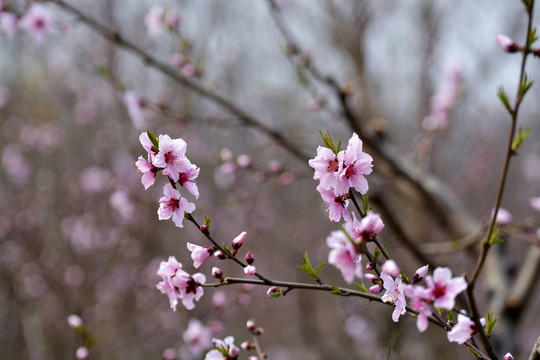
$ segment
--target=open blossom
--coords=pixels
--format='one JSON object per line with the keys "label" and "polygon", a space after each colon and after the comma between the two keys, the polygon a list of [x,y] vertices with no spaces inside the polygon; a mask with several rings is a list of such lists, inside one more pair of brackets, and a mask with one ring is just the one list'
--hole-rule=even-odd
{"label": "open blossom", "polygon": [[372,235],[377,235],[381,232],[384,227],[382,220],[379,215],[373,212],[369,212],[364,218],[359,221],[356,217],[355,213],[353,211],[352,217],[346,218],[345,229],[350,236],[356,241],[361,242],[366,242],[370,241]]}
{"label": "open blossom", "polygon": [[146,190],[152,185],[154,184],[155,180],[156,174],[160,169],[154,166],[147,160],[140,155],[136,163],[135,163],[138,169],[142,174],[141,182]]}
{"label": "open blossom", "polygon": [[[367,193],[368,189],[368,184],[364,175],[369,175],[372,171],[372,157],[362,151],[362,142],[356,133],[354,133],[349,141],[347,148],[343,153],[342,158],[342,164],[338,172],[338,179],[334,191],[336,195],[339,194],[348,192],[349,188],[353,188],[363,195]],[[340,157],[338,153],[338,158]]]}
{"label": "open blossom", "polygon": [[425,280],[428,286],[428,290],[435,307],[439,308],[443,308],[447,310],[453,310],[455,303],[455,297],[467,288],[466,280],[462,277],[456,277],[452,278],[452,274],[450,269],[446,267],[439,267],[434,270],[433,276],[427,276]]}
{"label": "open blossom", "polygon": [[179,173],[179,177],[178,182],[180,185],[184,187],[197,199],[199,198],[199,193],[197,185],[194,180],[198,177],[200,170],[196,165],[190,164],[189,168],[185,171]]}
{"label": "open blossom", "polygon": [[188,242],[187,245],[188,250],[191,252],[191,258],[193,259],[194,263],[194,267],[196,268],[200,267],[203,263],[211,257],[214,252],[214,247],[204,247],[193,244],[192,244]]}
{"label": "open blossom", "polygon": [[19,20],[19,26],[25,30],[32,38],[37,45],[41,44],[46,36],[54,32],[55,28],[52,13],[42,5],[33,3],[24,16]]}
{"label": "open blossom", "polygon": [[453,326],[451,330],[447,332],[447,337],[450,342],[456,342],[462,344],[471,338],[477,331],[476,327],[473,321],[468,317],[459,313],[458,318],[458,323]]}
{"label": "open blossom", "polygon": [[184,212],[188,213],[192,213],[195,209],[195,205],[191,203],[181,196],[179,191],[173,188],[171,184],[167,183],[163,188],[164,196],[160,198],[159,202],[158,217],[160,220],[164,220],[172,218],[173,221],[177,227],[183,227]]}
{"label": "open blossom", "polygon": [[161,262],[159,269],[157,274],[162,277],[162,281],[157,284],[157,289],[161,291],[162,294],[168,295],[171,308],[175,311],[179,300],[181,300],[183,305],[189,310],[194,309],[194,300],[198,301],[204,293],[203,289],[200,285],[205,283],[206,279],[204,275],[199,273],[195,274],[192,276],[182,270],[182,264],[177,261],[175,257],[171,256],[167,262]]}
{"label": "open blossom", "polygon": [[[129,115],[132,121],[133,125],[136,129],[141,130],[145,128],[144,109],[146,106],[146,99],[135,92],[135,91],[129,90],[124,93],[123,98],[125,104]],[[142,134],[139,138],[142,144],[141,138]],[[143,147],[145,146],[143,143]]]}
{"label": "open blossom", "polygon": [[380,278],[383,280],[383,285],[386,290],[385,294],[382,296],[382,300],[387,303],[391,303],[396,307],[392,315],[393,322],[398,322],[400,316],[405,314],[407,304],[404,293],[404,287],[402,281],[401,275],[397,276],[394,281],[391,275],[382,270]]}
{"label": "open blossom", "polygon": [[322,146],[318,146],[317,151],[317,155],[315,158],[308,161],[309,166],[315,170],[313,178],[316,180],[320,180],[320,187],[325,190],[333,189],[335,187],[337,180],[338,171],[340,168],[340,161],[335,153],[330,149]]}
{"label": "open blossom", "polygon": [[424,332],[428,326],[428,319],[432,312],[428,302],[431,301],[429,291],[422,286],[404,285],[404,293],[411,301],[410,305],[411,309],[417,313],[417,327],[420,332]]}
{"label": "open blossom", "polygon": [[159,152],[155,155],[152,156],[152,162],[156,167],[163,168],[163,174],[167,175],[175,182],[179,181],[180,174],[189,170],[192,169],[192,165],[185,155],[187,144],[182,138],[172,139],[167,135],[159,135]]}
{"label": "open blossom", "polygon": [[330,221],[340,222],[342,213],[344,218],[348,218],[350,216],[347,210],[348,200],[344,200],[344,196],[335,196],[333,190],[324,190],[320,184],[316,189],[319,193],[325,203],[328,213]]}
{"label": "open blossom", "polygon": [[[227,360],[236,359],[239,354],[239,349],[234,343],[234,337],[229,336],[222,340],[214,338],[213,337],[212,341],[216,349],[212,350],[206,354],[205,360]],[[216,350],[218,349],[222,351]]]}
{"label": "open blossom", "polygon": [[199,358],[205,350],[211,348],[212,344],[212,332],[210,328],[202,324],[200,320],[194,318],[189,321],[187,330],[183,334],[183,338],[185,342],[191,351],[191,353],[194,357]]}
{"label": "open blossom", "polygon": [[361,262],[361,255],[357,250],[354,245],[347,237],[343,231],[338,230],[336,231],[332,231],[326,240],[327,245],[331,248],[328,258],[328,262],[340,270],[345,281],[349,283],[352,283],[355,277],[361,278],[363,274],[363,270]]}

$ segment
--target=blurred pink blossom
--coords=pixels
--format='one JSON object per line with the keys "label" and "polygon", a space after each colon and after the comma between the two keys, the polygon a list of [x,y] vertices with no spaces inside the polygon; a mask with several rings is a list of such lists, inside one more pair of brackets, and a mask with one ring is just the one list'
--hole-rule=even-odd
{"label": "blurred pink blossom", "polygon": [[520,46],[516,43],[509,37],[505,35],[501,34],[500,34],[496,36],[496,41],[497,43],[503,50],[504,51],[508,53],[513,53],[517,52],[521,50],[521,46]]}
{"label": "blurred pink blossom", "polygon": [[146,123],[143,112],[145,108],[147,103],[145,98],[139,95],[133,90],[128,90],[123,94],[123,99],[127,109],[129,115],[132,121],[133,126],[138,130],[142,130],[146,127]]}
{"label": "blurred pink blossom", "polygon": [[153,37],[157,36],[163,31],[164,21],[164,11],[162,7],[158,5],[153,5],[149,10],[144,19],[145,24],[148,36]]}
{"label": "blurred pink blossom", "polygon": [[326,240],[327,246],[331,248],[328,258],[328,262],[340,270],[344,279],[348,284],[352,283],[355,277],[360,278],[363,276],[363,268],[361,262],[361,255],[352,243],[347,237],[343,231],[339,230],[335,231],[332,231]]}
{"label": "blurred pink blossom", "polygon": [[447,337],[450,342],[456,342],[462,344],[468,340],[477,332],[476,327],[473,321],[468,317],[462,314],[458,314],[458,323],[453,326],[451,330],[447,332]]}
{"label": "blurred pink blossom", "polygon": [[9,12],[1,12],[0,15],[0,27],[9,37],[13,37],[17,30],[18,26],[18,21],[19,21],[16,14]]}
{"label": "blurred pink blossom", "polygon": [[46,36],[54,32],[55,30],[55,25],[53,19],[52,13],[41,4],[33,3],[23,17],[19,20],[19,26],[25,30],[30,35],[34,42],[38,45],[42,44]]}
{"label": "blurred pink blossom", "polygon": [[202,324],[200,320],[194,318],[189,320],[188,326],[186,330],[183,334],[183,339],[190,349],[193,356],[197,358],[200,358],[204,351],[212,347],[212,333],[210,329]]}
{"label": "blurred pink blossom", "polygon": [[540,212],[540,197],[531,197],[529,201],[529,202],[531,206],[535,211]]}
{"label": "blurred pink blossom", "polygon": [[496,220],[496,223],[500,225],[508,225],[512,223],[513,221],[513,217],[511,213],[506,209],[502,207],[498,209]]}

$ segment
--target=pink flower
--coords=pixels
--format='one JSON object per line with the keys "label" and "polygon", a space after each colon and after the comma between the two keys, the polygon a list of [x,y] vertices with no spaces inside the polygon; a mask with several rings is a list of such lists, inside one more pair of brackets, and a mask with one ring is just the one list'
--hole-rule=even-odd
{"label": "pink flower", "polygon": [[212,346],[212,333],[210,329],[202,324],[198,319],[193,318],[189,321],[187,330],[183,334],[183,339],[190,349],[193,356],[199,359],[204,351]]}
{"label": "pink flower", "polygon": [[276,286],[272,286],[274,287],[270,287],[267,291],[267,296],[270,298],[276,297],[282,294],[282,289]]}
{"label": "pink flower", "polygon": [[347,237],[343,231],[339,230],[338,231],[334,231],[327,237],[326,242],[331,249],[328,259],[328,262],[340,270],[345,281],[349,283],[352,283],[355,277],[361,278],[363,274],[363,269],[361,263],[361,254],[358,253],[354,245]]}
{"label": "pink flower", "polygon": [[368,183],[364,176],[370,174],[372,171],[372,157],[366,153],[362,152],[362,142],[356,133],[353,134],[343,155],[342,160],[338,153],[338,160],[343,163],[338,172],[338,179],[334,191],[336,195],[348,192],[350,187],[355,188],[360,194],[364,195],[368,190]]}
{"label": "pink flower", "polygon": [[176,258],[171,256],[167,262],[161,262],[159,269],[157,274],[162,277],[162,281],[157,284],[157,289],[161,291],[162,294],[168,295],[171,307],[175,311],[179,300],[181,300],[184,306],[189,310],[194,309],[194,300],[199,300],[205,292],[200,285],[205,283],[206,277],[202,274],[198,273],[191,276],[189,274],[182,270],[182,264],[177,261]]}
{"label": "pink flower", "polygon": [[476,327],[473,321],[468,317],[459,313],[458,318],[458,323],[453,326],[451,330],[447,332],[447,337],[450,342],[456,342],[462,344],[468,340],[477,332]]}
{"label": "pink flower", "polygon": [[239,354],[239,348],[234,345],[234,337],[229,336],[222,340],[214,338],[213,337],[212,341],[216,349],[211,351],[206,355],[205,360],[227,360],[236,359]]}
{"label": "pink flower", "polygon": [[531,198],[530,198],[529,202],[532,208],[538,212],[540,212],[540,197],[533,197]]}
{"label": "pink flower", "polygon": [[347,208],[349,201],[344,199],[344,196],[335,196],[332,189],[328,190],[324,190],[321,185],[318,185],[316,189],[319,193],[324,201],[331,221],[339,222],[342,214],[346,218],[350,217]]}
{"label": "pink flower", "polygon": [[384,264],[382,265],[381,270],[394,277],[398,276],[400,274],[400,270],[397,264],[394,260],[386,260]]}
{"label": "pink flower", "polygon": [[145,128],[146,124],[143,113],[146,106],[146,99],[135,92],[136,91],[129,90],[124,93],[123,98],[125,104],[133,125],[137,130],[141,130]]}
{"label": "pink flower", "polygon": [[514,360],[514,358],[512,354],[510,353],[508,353],[504,355],[503,360]]}
{"label": "pink flower", "polygon": [[147,189],[154,184],[155,180],[156,174],[160,169],[154,166],[148,161],[141,156],[139,156],[138,161],[135,163],[138,169],[142,174],[141,182],[146,190]]}
{"label": "pink flower", "polygon": [[377,235],[381,232],[384,227],[384,224],[381,219],[379,215],[373,212],[369,212],[364,218],[359,221],[357,219],[355,213],[353,213],[352,217],[346,218],[345,216],[346,223],[344,227],[347,232],[355,241],[362,242],[366,242],[370,241],[372,235]]}
{"label": "pink flower", "polygon": [[[317,151],[317,155],[315,158],[308,161],[309,166],[315,170],[313,179],[320,180],[320,187],[325,190],[332,190],[336,185],[339,169],[340,171],[340,161],[337,156],[331,149],[322,146],[318,146]],[[347,189],[342,192],[348,192],[348,187]]]}
{"label": "pink flower", "polygon": [[144,20],[148,36],[153,37],[157,36],[162,32],[164,24],[164,12],[162,8],[157,5],[153,5],[149,10]]}
{"label": "pink flower", "polygon": [[0,28],[10,37],[12,37],[16,32],[18,25],[18,19],[16,14],[9,12],[1,12],[0,15]]}
{"label": "pink flower", "polygon": [[179,177],[178,182],[180,185],[184,187],[197,199],[199,198],[199,193],[197,185],[194,180],[198,177],[200,171],[198,167],[194,165],[190,164],[188,170],[179,173]]}
{"label": "pink flower", "polygon": [[195,268],[199,268],[203,263],[211,257],[214,251],[214,247],[204,247],[193,244],[192,244],[188,242],[187,245],[188,250],[191,252],[191,258],[193,259]]}
{"label": "pink flower", "polygon": [[163,173],[171,178],[175,182],[179,181],[180,177],[180,173],[186,172],[194,168],[185,155],[187,144],[182,138],[172,140],[168,135],[159,135],[159,152],[155,155],[152,156],[152,163],[157,167],[164,168]]}
{"label": "pink flower", "polygon": [[181,197],[180,192],[172,187],[171,183],[167,183],[163,188],[164,196],[160,198],[159,202],[160,204],[158,211],[158,216],[159,220],[166,220],[172,217],[173,221],[177,227],[183,227],[184,212],[188,213],[192,213],[195,209],[195,204],[188,202],[185,198]]}
{"label": "pink flower", "polygon": [[431,301],[429,291],[422,286],[404,285],[404,294],[412,300],[410,305],[412,310],[417,313],[417,327],[420,332],[424,332],[428,326],[428,319],[431,314],[431,309],[427,302]]}
{"label": "pink flower", "polygon": [[72,314],[67,317],[67,321],[70,327],[74,329],[82,328],[83,326],[83,320],[78,315]]}
{"label": "pink flower", "polygon": [[53,33],[55,29],[53,20],[52,13],[41,5],[33,3],[30,7],[25,15],[20,19],[19,26],[25,30],[32,38],[35,43],[39,45],[44,41],[45,36]]}
{"label": "pink flower", "polygon": [[76,349],[76,358],[79,360],[84,360],[88,358],[90,354],[89,348],[82,346]]}
{"label": "pink flower", "polygon": [[390,303],[394,305],[395,309],[392,315],[393,322],[398,322],[400,316],[405,314],[407,304],[404,293],[404,288],[401,276],[397,276],[395,280],[392,277],[392,276],[383,270],[380,277],[383,281],[383,285],[386,290],[385,294],[382,296],[382,300],[386,303]]}
{"label": "pink flower", "polygon": [[452,278],[452,274],[450,269],[446,267],[437,267],[433,273],[433,277],[429,276],[426,277],[426,282],[428,286],[429,295],[434,302],[434,306],[438,308],[443,308],[447,310],[453,310],[455,303],[455,297],[467,288],[466,280],[462,277],[458,277]]}
{"label": "pink flower", "polygon": [[167,12],[163,20],[166,27],[172,30],[178,28],[180,25],[180,18],[179,14],[174,10],[172,9],[168,11]]}
{"label": "pink flower", "polygon": [[497,35],[496,40],[497,44],[503,49],[503,51],[510,53],[514,53],[521,50],[521,47],[516,43],[509,37],[505,35],[501,34]]}

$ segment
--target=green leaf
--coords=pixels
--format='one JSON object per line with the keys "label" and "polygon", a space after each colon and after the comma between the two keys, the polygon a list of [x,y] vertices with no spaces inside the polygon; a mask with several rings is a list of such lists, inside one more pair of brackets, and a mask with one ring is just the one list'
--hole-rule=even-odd
{"label": "green leaf", "polygon": [[222,242],[222,246],[227,252],[232,253],[232,251],[223,243]]}
{"label": "green leaf", "polygon": [[92,348],[96,346],[97,342],[97,338],[95,336],[91,335],[89,335],[89,336],[84,343],[84,345],[87,349],[91,350]]}
{"label": "green leaf", "polygon": [[378,259],[381,254],[381,250],[380,252],[379,248],[375,248],[374,253],[373,263],[375,263],[376,264]]}
{"label": "green leaf", "polygon": [[528,137],[532,130],[533,129],[529,128],[523,131],[521,127],[520,128],[519,126],[518,131],[513,140],[512,145],[512,149],[515,153],[523,143],[527,137]]}
{"label": "green leaf", "polygon": [[470,348],[468,348],[469,352],[474,356],[477,358],[480,358],[480,355],[474,350]]}
{"label": "green leaf", "polygon": [[490,245],[497,243],[496,241],[497,241],[500,229],[500,226],[498,225],[494,225],[494,226],[489,239],[488,241]]}
{"label": "green leaf", "polygon": [[272,293],[270,297],[269,298],[271,299],[279,297],[283,295],[283,292],[282,291],[278,292]]}
{"label": "green leaf", "polygon": [[503,87],[501,85],[498,89],[498,93],[497,94],[502,103],[509,113],[512,114],[513,112],[512,108],[510,104],[509,99]]}
{"label": "green leaf", "polygon": [[336,295],[343,296],[343,292],[337,287],[332,285],[332,291],[331,289],[330,293]]}
{"label": "green leaf", "polygon": [[364,293],[367,293],[368,291],[366,287],[363,282],[362,280],[362,284],[358,284],[357,282],[354,282],[354,286],[360,291]]}
{"label": "green leaf", "polygon": [[362,205],[362,209],[365,215],[366,214],[371,210],[374,208],[373,207],[369,202],[369,197],[367,193],[366,194],[362,196],[363,203]]}
{"label": "green leaf", "polygon": [[320,135],[326,147],[332,150],[336,155],[339,153],[341,146],[342,140],[340,139],[337,146],[335,144],[331,136],[329,130],[325,135],[320,129],[319,131]]}
{"label": "green leaf", "polygon": [[146,131],[149,138],[153,145],[152,148],[153,151],[158,152],[159,152],[159,145],[158,140],[154,134],[152,133],[147,129],[147,131]]}
{"label": "green leaf", "polygon": [[341,138],[338,142],[336,150],[335,154],[336,152],[336,154],[340,152],[342,143],[342,139]]}
{"label": "green leaf", "polygon": [[446,312],[447,318],[449,322],[453,322],[454,320],[454,312],[452,311],[447,310]]}
{"label": "green leaf", "polygon": [[493,313],[488,313],[486,322],[485,331],[487,335],[491,335],[490,334],[498,320],[498,318],[494,317]]}
{"label": "green leaf", "polygon": [[532,28],[527,39],[528,45],[527,47],[529,48],[538,40],[538,36],[537,33],[536,28]]}
{"label": "green leaf", "polygon": [[532,10],[532,1],[534,0],[521,0],[521,1],[523,4],[527,13],[530,13]]}
{"label": "green leaf", "polygon": [[314,279],[314,280],[319,281],[319,274],[322,268],[325,264],[324,262],[320,264],[317,268],[317,270],[314,269],[309,259],[307,252],[303,255],[302,261],[302,265],[297,265],[297,267],[304,271],[307,274]]}
{"label": "green leaf", "polygon": [[533,84],[533,80],[529,80],[527,74],[524,74],[523,80],[520,85],[519,90],[519,95],[521,98],[524,97],[524,96],[532,86]]}
{"label": "green leaf", "polygon": [[204,226],[205,225],[207,229],[208,230],[209,230],[211,223],[210,217],[209,216],[205,216]]}
{"label": "green leaf", "polygon": [[327,263],[323,262],[317,267],[316,273],[318,277],[319,273],[320,275],[320,272],[325,264]]}
{"label": "green leaf", "polygon": [[402,282],[409,285],[410,281],[406,275],[403,271],[403,270],[400,269],[400,274],[402,278]]}

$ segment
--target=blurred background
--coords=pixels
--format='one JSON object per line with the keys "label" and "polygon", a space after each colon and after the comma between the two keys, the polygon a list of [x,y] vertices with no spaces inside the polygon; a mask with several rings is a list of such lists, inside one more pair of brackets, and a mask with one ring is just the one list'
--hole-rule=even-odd
{"label": "blurred background", "polygon": [[[141,61],[141,57],[110,42],[56,4],[44,2],[39,6],[52,17],[51,31],[38,40],[26,29],[11,32],[5,19],[0,34],[0,311],[0,359],[74,358],[81,339],[66,321],[68,315],[77,313],[97,340],[91,359],[156,359],[173,355],[185,360],[205,358],[184,335],[191,318],[201,320],[218,339],[233,334],[237,345],[250,338],[244,323],[251,317],[266,330],[259,342],[270,359],[451,359],[468,357],[466,348],[448,342],[443,331],[433,325],[421,335],[410,315],[393,324],[390,306],[323,293],[292,291],[284,297],[268,300],[265,287],[231,286],[207,290],[194,310],[170,310],[168,299],[155,288],[159,263],[174,255],[189,273],[195,272],[185,242],[207,245],[198,230],[187,221],[181,230],[170,221],[159,221],[156,213],[164,179],[145,191],[134,163],[144,152],[137,138],[144,129],[186,140],[188,158],[200,168],[198,201],[194,217],[201,223],[209,215],[215,240],[228,244],[244,229],[248,234],[240,255],[252,250],[258,271],[271,279],[312,282],[297,266],[306,250],[315,265],[328,260],[327,235],[340,226],[329,221],[307,163],[321,143],[319,129],[345,142],[360,128],[366,151],[374,156],[374,173],[368,177],[372,202],[387,225],[380,237],[408,276],[425,263],[450,266],[456,276],[473,270],[481,237],[489,220],[501,171],[510,118],[495,94],[501,84],[513,100],[518,82],[521,55],[504,53],[494,39],[504,33],[520,44],[525,40],[527,17],[519,0],[421,1],[274,0],[198,1],[80,0],[71,4],[209,94],[218,94],[268,128],[281,133],[303,156],[294,156],[256,126],[248,126],[242,117]],[[535,285],[538,258],[528,258],[538,250],[538,213],[528,204],[531,197],[540,196],[539,89],[534,85],[520,110],[519,124],[533,131],[512,162],[503,205],[514,217],[502,230],[507,242],[495,248],[476,292],[483,314],[493,310],[501,319],[494,333],[498,353],[526,357],[540,333],[540,294]],[[211,266],[219,266],[227,276],[244,276],[240,267],[212,258],[198,270],[210,279]],[[147,13],[156,4],[173,20],[153,31]],[[337,269],[327,264],[320,275],[326,283],[345,285]],[[22,0],[4,1],[4,11],[23,15],[30,4]],[[524,271],[534,274],[516,301],[513,283]],[[539,79],[539,61],[530,57],[527,70],[531,79]]]}

